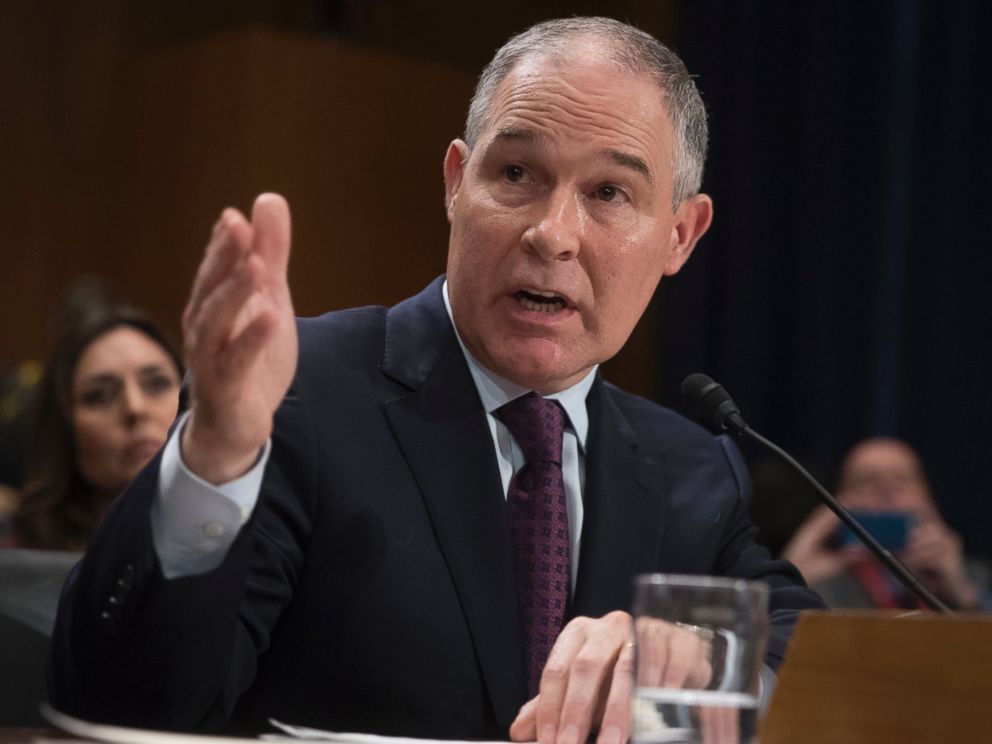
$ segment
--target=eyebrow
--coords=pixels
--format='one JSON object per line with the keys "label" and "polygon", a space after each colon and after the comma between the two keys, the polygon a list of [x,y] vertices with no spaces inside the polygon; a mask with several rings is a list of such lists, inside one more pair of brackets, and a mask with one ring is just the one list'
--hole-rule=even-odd
{"label": "eyebrow", "polygon": [[[117,372],[98,372],[83,378],[82,383],[97,383],[116,382],[122,380],[122,375]],[[137,370],[138,375],[143,375],[159,373],[168,371],[169,366],[156,362],[148,365],[144,365]]]}
{"label": "eyebrow", "polygon": [[[634,171],[644,177],[649,184],[654,185],[654,180],[652,172],[644,159],[634,154],[609,148],[604,148],[601,153],[620,166]],[[528,128],[507,125],[500,128],[494,138],[494,143],[505,141],[522,141],[529,144],[541,144],[546,142],[548,138],[544,133]]]}
{"label": "eyebrow", "polygon": [[82,384],[89,384],[96,383],[101,384],[109,382],[116,382],[121,380],[121,376],[117,373],[105,372],[101,372],[96,374],[88,375],[82,379]]}
{"label": "eyebrow", "polygon": [[628,153],[611,149],[603,151],[617,164],[621,166],[635,171],[639,173],[646,179],[649,184],[653,185],[654,181],[652,173],[646,162],[641,157]]}
{"label": "eyebrow", "polygon": [[547,141],[546,135],[533,129],[508,125],[503,125],[497,132],[493,141],[516,140],[520,140],[529,143],[537,144]]}

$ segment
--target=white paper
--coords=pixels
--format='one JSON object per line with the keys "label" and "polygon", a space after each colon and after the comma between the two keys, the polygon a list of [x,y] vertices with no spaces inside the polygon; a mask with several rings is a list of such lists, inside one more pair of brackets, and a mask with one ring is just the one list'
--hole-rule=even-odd
{"label": "white paper", "polygon": [[259,740],[290,742],[294,741],[331,742],[338,744],[507,744],[502,742],[439,740],[384,736],[370,734],[333,732],[299,726],[288,725],[273,719],[268,721],[284,733],[263,734],[257,739],[199,735],[150,730],[93,723],[61,713],[47,704],[42,704],[41,709],[42,717],[58,728],[80,738],[114,744],[258,744]]}
{"label": "white paper", "polygon": [[[426,739],[388,736],[360,733],[354,733],[334,732],[311,728],[286,724],[274,719],[270,718],[268,722],[294,739],[304,741],[331,742],[338,744],[506,744],[506,742],[500,742],[445,740]],[[278,735],[264,735],[260,738],[268,740],[272,739],[285,741],[285,737]]]}
{"label": "white paper", "polygon": [[[42,704],[41,709],[42,716],[57,728],[82,738],[115,744],[241,744],[245,743],[258,744],[258,739],[210,736],[158,731],[93,723],[67,715],[56,710],[47,704]],[[277,736],[281,741],[291,741],[291,737]]]}

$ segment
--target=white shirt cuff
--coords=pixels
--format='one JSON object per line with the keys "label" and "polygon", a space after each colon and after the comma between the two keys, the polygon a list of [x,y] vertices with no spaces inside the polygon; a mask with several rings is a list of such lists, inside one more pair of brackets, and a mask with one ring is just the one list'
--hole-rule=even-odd
{"label": "white shirt cuff", "polygon": [[205,573],[215,568],[221,563],[243,524],[250,518],[259,494],[265,467],[271,451],[271,440],[267,441],[254,466],[247,473],[232,481],[215,487],[191,472],[182,461],[179,442],[189,414],[183,415],[166,444],[160,464],[158,490],[151,509],[151,525],[153,541],[164,575],[168,579]]}

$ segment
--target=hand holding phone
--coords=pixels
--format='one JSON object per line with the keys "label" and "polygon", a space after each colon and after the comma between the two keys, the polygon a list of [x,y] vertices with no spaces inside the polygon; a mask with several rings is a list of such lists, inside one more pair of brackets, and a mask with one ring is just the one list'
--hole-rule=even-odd
{"label": "hand holding phone", "polygon": [[[917,523],[915,518],[910,512],[877,512],[853,511],[852,516],[886,549],[892,552],[902,551],[908,543],[910,533]],[[835,534],[835,544],[838,549],[861,544],[856,535],[845,525],[841,524]]]}

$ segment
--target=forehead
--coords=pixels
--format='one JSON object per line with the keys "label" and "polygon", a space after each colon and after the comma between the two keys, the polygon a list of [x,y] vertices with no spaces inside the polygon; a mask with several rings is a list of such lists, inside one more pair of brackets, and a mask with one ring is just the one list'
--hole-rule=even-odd
{"label": "forehead", "polygon": [[84,375],[127,370],[137,367],[161,363],[172,365],[168,354],[158,343],[139,330],[128,326],[122,326],[110,330],[97,337],[85,347],[76,365],[76,378]]}
{"label": "forehead", "polygon": [[577,50],[560,59],[531,55],[520,61],[500,84],[490,104],[486,130],[480,139],[488,144],[500,140],[501,132],[529,132],[529,140],[560,147],[609,149],[621,153],[628,153],[648,162],[653,171],[670,170],[672,159],[672,126],[663,101],[663,93],[650,77],[625,71],[599,53],[584,48],[588,54]]}
{"label": "forehead", "polygon": [[864,444],[849,456],[847,464],[847,470],[852,473],[859,472],[916,471],[919,465],[916,455],[908,447],[896,442],[877,441]]}

